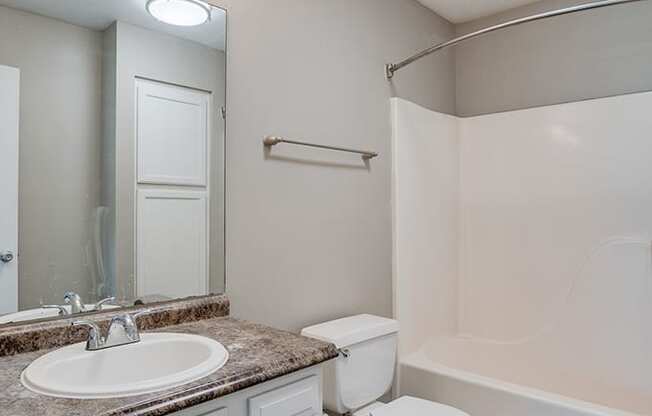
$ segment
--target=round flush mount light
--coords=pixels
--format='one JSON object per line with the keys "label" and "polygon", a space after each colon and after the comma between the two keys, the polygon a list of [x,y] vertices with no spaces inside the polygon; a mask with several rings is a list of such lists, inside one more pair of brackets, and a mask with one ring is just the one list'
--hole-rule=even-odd
{"label": "round flush mount light", "polygon": [[156,19],[168,24],[180,26],[195,26],[203,24],[210,20],[210,6],[203,1],[195,0],[149,0],[146,5],[147,11]]}

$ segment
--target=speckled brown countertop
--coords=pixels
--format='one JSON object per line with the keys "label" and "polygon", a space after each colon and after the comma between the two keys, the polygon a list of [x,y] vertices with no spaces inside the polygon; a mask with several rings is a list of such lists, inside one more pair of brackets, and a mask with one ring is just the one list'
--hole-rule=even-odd
{"label": "speckled brown countertop", "polygon": [[0,325],[0,357],[59,347],[85,341],[87,337],[87,330],[82,328],[71,328],[71,322],[80,319],[86,319],[94,321],[106,332],[110,321],[115,316],[126,313],[147,312],[138,321],[138,325],[141,330],[151,330],[189,322],[212,318],[229,316],[230,310],[230,303],[227,295],[208,295],[155,303],[151,304],[73,315],[62,317]]}
{"label": "speckled brown countertop", "polygon": [[178,388],[134,397],[114,399],[88,400],[59,399],[39,395],[24,388],[19,380],[22,370],[35,359],[52,350],[42,350],[10,356],[0,357],[0,415],[23,416],[78,416],[107,415],[155,416],[164,415],[235,392],[254,385],[337,357],[337,351],[333,345],[264,326],[226,317],[220,317],[175,325],[155,330],[159,332],[177,332],[203,335],[219,341],[228,349],[230,356],[225,366],[213,374],[198,381]]}

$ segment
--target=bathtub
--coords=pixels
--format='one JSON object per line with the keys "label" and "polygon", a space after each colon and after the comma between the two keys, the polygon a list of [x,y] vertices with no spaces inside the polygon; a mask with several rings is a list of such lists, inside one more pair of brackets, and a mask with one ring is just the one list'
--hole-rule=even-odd
{"label": "bathtub", "polygon": [[456,406],[475,416],[652,416],[652,215],[651,147],[650,142],[652,92],[463,118],[435,112],[396,97],[392,101],[392,210],[394,315],[400,324],[397,392]]}
{"label": "bathtub", "polygon": [[642,416],[652,415],[652,397],[645,393],[610,384],[607,379],[598,384],[594,380],[582,379],[576,372],[563,370],[547,363],[531,352],[527,353],[517,345],[504,345],[453,337],[439,337],[431,340],[418,351],[400,358],[398,372],[398,387],[400,395],[411,395],[450,405],[461,409],[473,416]]}

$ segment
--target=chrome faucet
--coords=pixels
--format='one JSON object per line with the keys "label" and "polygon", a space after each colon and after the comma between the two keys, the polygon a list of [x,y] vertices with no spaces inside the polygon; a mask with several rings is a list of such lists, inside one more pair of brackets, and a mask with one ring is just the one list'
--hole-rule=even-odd
{"label": "chrome faucet", "polygon": [[87,351],[95,351],[113,347],[135,343],[140,341],[140,336],[136,320],[139,317],[151,313],[151,310],[145,310],[132,314],[124,314],[116,316],[111,320],[106,337],[102,337],[100,327],[94,322],[86,320],[77,320],[72,322],[70,326],[83,326],[89,329],[86,347]]}
{"label": "chrome faucet", "polygon": [[86,311],[85,305],[83,303],[80,296],[74,292],[66,292],[64,295],[64,303],[70,305],[71,309],[71,314],[81,313]]}
{"label": "chrome faucet", "polygon": [[86,306],[82,300],[80,295],[71,291],[64,294],[64,303],[71,306],[70,314],[74,314],[101,310],[103,305],[109,302],[114,302],[116,298],[114,297],[109,297],[101,300],[95,304],[88,308]]}

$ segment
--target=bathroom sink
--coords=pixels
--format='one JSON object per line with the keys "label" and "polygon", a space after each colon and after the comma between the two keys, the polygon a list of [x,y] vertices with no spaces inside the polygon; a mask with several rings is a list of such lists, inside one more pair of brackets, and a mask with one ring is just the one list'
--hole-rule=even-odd
{"label": "bathroom sink", "polygon": [[131,396],[154,392],[179,386],[197,380],[210,374],[222,367],[228,359],[228,351],[217,341],[197,335],[164,333],[141,334],[141,342],[95,351],[85,351],[86,343],[75,344],[49,353],[33,361],[22,373],[21,381],[25,387],[37,393],[57,397],[84,399],[113,398]]}

